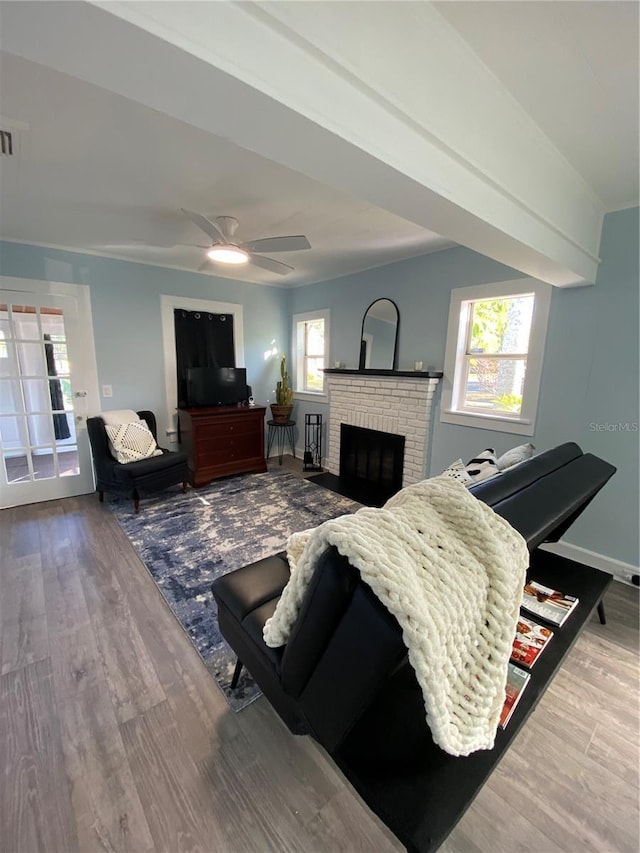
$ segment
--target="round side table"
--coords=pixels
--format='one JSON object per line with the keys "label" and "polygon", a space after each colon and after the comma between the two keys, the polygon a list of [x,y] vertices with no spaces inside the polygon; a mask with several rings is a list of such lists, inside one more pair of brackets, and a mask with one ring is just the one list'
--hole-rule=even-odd
{"label": "round side table", "polygon": [[277,436],[277,441],[279,464],[282,465],[285,442],[285,438],[287,438],[290,446],[293,457],[295,458],[294,429],[296,422],[295,420],[280,421],[268,420],[268,427],[267,456],[269,459],[271,448]]}

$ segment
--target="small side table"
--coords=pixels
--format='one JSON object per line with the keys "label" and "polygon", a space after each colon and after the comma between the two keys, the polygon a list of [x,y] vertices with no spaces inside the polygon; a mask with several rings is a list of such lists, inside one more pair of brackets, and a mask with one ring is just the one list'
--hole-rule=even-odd
{"label": "small side table", "polygon": [[267,458],[269,458],[271,449],[274,441],[277,435],[279,464],[282,465],[285,442],[285,438],[288,438],[293,457],[295,458],[294,429],[296,422],[295,420],[280,421],[268,420]]}

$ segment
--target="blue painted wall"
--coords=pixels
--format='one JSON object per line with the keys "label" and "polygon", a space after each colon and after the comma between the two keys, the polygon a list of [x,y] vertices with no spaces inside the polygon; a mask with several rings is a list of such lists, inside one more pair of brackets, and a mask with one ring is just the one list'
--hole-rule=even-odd
{"label": "blue painted wall", "polygon": [[[328,362],[331,366],[339,360],[348,368],[358,368],[361,325],[366,308],[377,298],[391,298],[397,303],[400,315],[397,369],[412,369],[416,360],[423,361],[425,368],[442,369],[451,288],[515,278],[522,274],[467,249],[456,248],[422,256],[364,272],[296,289],[291,292],[290,308],[292,314],[326,308],[331,310],[331,351]],[[324,437],[326,442],[328,411],[328,404],[298,400],[296,404],[295,414],[300,425],[304,422],[304,413],[321,412],[325,424]],[[299,447],[304,442],[300,436]]]}
{"label": "blue painted wall", "polygon": [[[539,451],[572,440],[618,467],[618,472],[567,536],[568,542],[638,566],[638,433],[633,431],[638,422],[638,208],[605,216],[601,249],[602,262],[595,288],[553,289],[536,432],[532,438],[439,422],[439,396],[432,439],[430,471],[434,475],[460,456],[466,461],[485,447],[494,446],[499,453],[531,439]],[[341,359],[347,367],[357,367],[360,329],[363,314],[372,299],[386,296],[395,300],[400,310],[399,369],[411,369],[415,360],[422,360],[426,366],[443,369],[450,291],[454,288],[517,278],[522,274],[464,248],[455,248],[296,290],[291,295],[291,313],[331,308],[331,350],[329,364]],[[318,411],[328,418],[328,406],[298,401],[296,412],[300,423],[305,411]],[[629,432],[617,425],[629,424]]]}
{"label": "blue painted wall", "polygon": [[148,408],[159,413],[166,408],[160,296],[164,294],[234,303],[243,305],[245,362],[248,381],[252,386],[256,400],[263,401],[272,398],[279,367],[277,355],[265,359],[265,351],[287,349],[290,333],[286,289],[255,285],[212,276],[64,251],[5,242],[0,244],[0,271],[2,275],[81,284],[90,286],[99,385],[112,384],[113,398],[102,401],[104,409]]}
{"label": "blue painted wall", "polygon": [[[272,399],[278,372],[277,355],[265,360],[265,351],[290,351],[291,315],[321,308],[331,309],[331,364],[338,359],[350,367],[357,367],[362,315],[375,298],[390,297],[399,305],[400,319],[398,368],[409,370],[418,359],[427,367],[443,368],[450,289],[519,277],[520,273],[464,248],[455,248],[335,280],[292,290],[251,285],[215,277],[49,249],[5,243],[0,244],[1,274],[90,285],[100,384],[113,384],[114,395],[109,408],[148,406],[160,410],[165,404],[159,296],[164,293],[240,303],[244,308],[245,362],[257,400]],[[553,291],[537,424],[533,442],[540,451],[571,439],[616,465],[619,471],[566,537],[571,543],[638,566],[638,433],[631,430],[638,421],[638,254],[639,210],[633,209],[605,216],[601,249],[602,262],[596,287]],[[520,436],[440,423],[437,409],[432,440],[431,473],[436,473],[458,457],[468,459],[489,445],[501,452],[528,439]],[[297,401],[295,415],[301,428],[305,412],[319,412],[328,418],[328,406],[319,402]],[[300,429],[297,444],[304,444]]]}

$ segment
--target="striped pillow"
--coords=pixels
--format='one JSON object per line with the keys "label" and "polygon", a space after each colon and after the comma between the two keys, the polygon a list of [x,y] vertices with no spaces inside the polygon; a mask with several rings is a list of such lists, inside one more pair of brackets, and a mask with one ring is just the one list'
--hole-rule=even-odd
{"label": "striped pillow", "polygon": [[499,473],[495,449],[491,448],[487,448],[467,463],[466,470],[474,484],[494,476]]}

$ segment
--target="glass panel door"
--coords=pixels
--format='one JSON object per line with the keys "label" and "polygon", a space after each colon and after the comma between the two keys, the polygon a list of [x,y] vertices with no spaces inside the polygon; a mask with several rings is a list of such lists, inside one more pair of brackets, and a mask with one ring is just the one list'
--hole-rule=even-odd
{"label": "glass panel door", "polygon": [[73,338],[79,322],[76,300],[71,297],[50,296],[0,290],[0,482],[2,486],[2,507],[85,493],[93,489],[93,481],[85,427],[86,393],[82,386],[83,378],[81,345]]}

